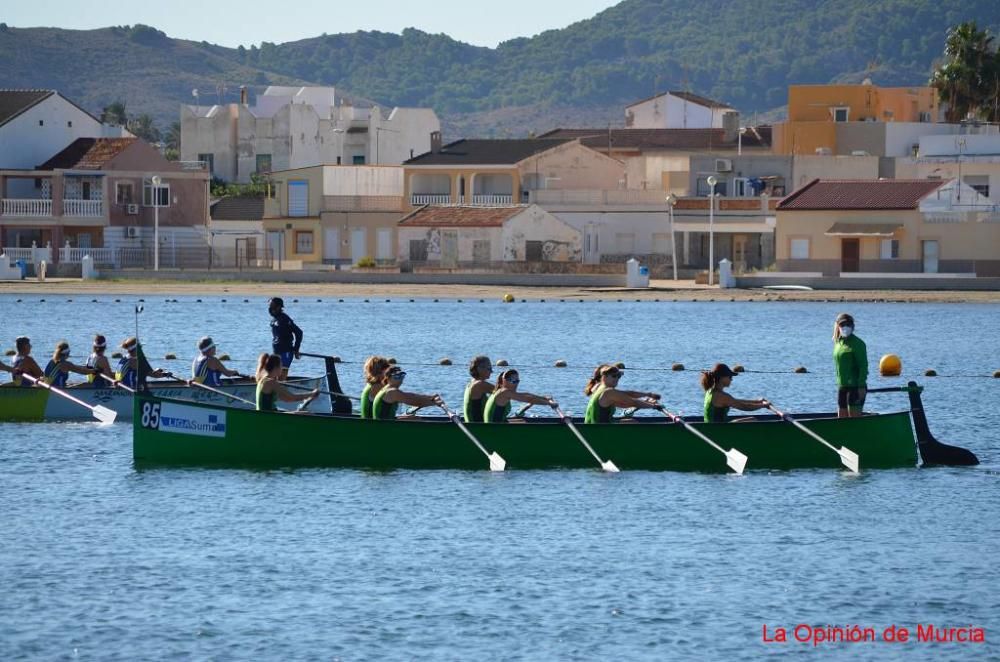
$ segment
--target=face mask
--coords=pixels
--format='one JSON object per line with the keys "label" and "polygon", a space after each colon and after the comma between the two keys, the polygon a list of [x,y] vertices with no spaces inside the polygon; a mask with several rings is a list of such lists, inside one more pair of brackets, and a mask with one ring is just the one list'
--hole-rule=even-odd
{"label": "face mask", "polygon": [[851,336],[853,332],[853,327],[849,326],[840,326],[840,334],[842,338],[846,338]]}

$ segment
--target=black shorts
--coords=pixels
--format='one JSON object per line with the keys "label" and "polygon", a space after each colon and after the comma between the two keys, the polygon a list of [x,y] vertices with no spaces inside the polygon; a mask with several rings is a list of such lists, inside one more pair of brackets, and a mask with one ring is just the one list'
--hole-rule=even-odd
{"label": "black shorts", "polygon": [[838,391],[838,407],[842,409],[853,408],[860,408],[865,404],[865,399],[861,394],[860,389],[856,387],[840,387]]}

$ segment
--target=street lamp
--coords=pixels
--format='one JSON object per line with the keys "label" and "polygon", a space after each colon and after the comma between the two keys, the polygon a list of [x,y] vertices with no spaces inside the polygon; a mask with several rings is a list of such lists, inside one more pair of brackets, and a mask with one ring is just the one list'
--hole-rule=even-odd
{"label": "street lamp", "polygon": [[709,235],[710,239],[709,246],[709,258],[708,285],[711,286],[714,284],[714,212],[715,187],[718,181],[715,176],[708,176],[707,181],[710,188],[709,197]]}
{"label": "street lamp", "polygon": [[154,208],[154,271],[159,271],[159,229],[158,220],[159,198],[159,190],[162,180],[160,176],[155,175],[151,178],[152,190],[152,200]]}
{"label": "street lamp", "polygon": [[677,254],[676,247],[674,221],[674,208],[677,201],[677,196],[671,193],[666,196],[666,203],[668,207],[671,242],[673,273],[673,278],[676,282],[678,279]]}

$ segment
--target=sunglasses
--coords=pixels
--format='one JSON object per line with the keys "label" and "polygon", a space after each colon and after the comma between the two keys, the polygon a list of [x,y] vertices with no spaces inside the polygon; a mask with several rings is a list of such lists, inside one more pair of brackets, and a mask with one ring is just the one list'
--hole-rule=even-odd
{"label": "sunglasses", "polygon": [[405,378],[407,374],[406,372],[400,371],[398,372],[393,372],[389,374],[389,379],[397,379],[401,380]]}
{"label": "sunglasses", "polygon": [[623,373],[617,372],[609,372],[605,374],[608,377],[617,379],[621,378],[622,374]]}
{"label": "sunglasses", "polygon": [[519,384],[519,378],[508,378],[504,380],[504,381],[511,384]]}
{"label": "sunglasses", "polygon": [[853,323],[848,321],[842,321],[838,323],[839,328],[840,327],[849,327],[853,326]]}

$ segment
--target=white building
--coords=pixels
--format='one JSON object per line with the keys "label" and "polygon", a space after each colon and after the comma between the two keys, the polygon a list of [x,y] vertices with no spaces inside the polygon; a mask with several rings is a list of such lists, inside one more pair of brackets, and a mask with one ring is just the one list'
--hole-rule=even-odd
{"label": "white building", "polygon": [[[107,126],[55,90],[0,90],[0,170],[31,170],[48,160],[79,138],[126,137],[130,135],[119,127]],[[12,197],[32,197],[33,193],[30,189],[33,185],[32,180],[10,181],[7,196]]]}
{"label": "white building", "polygon": [[626,128],[645,129],[723,129],[723,118],[726,113],[738,112],[727,104],[687,92],[679,91],[672,91],[662,93],[626,106],[625,113],[625,124]]}
{"label": "white building", "polygon": [[329,164],[334,165],[399,164],[413,156],[430,150],[430,133],[440,131],[440,123],[432,108],[395,108],[386,115],[380,107],[354,105],[333,87],[287,87],[271,86],[250,105],[244,88],[240,104],[204,106],[182,105],[181,112],[181,160],[208,161],[213,175],[227,181],[248,182],[252,174]]}
{"label": "white building", "polygon": [[917,156],[896,159],[895,170],[897,178],[942,179],[961,179],[962,183],[995,202],[1000,200],[1000,135],[992,134],[926,135],[920,138]]}

